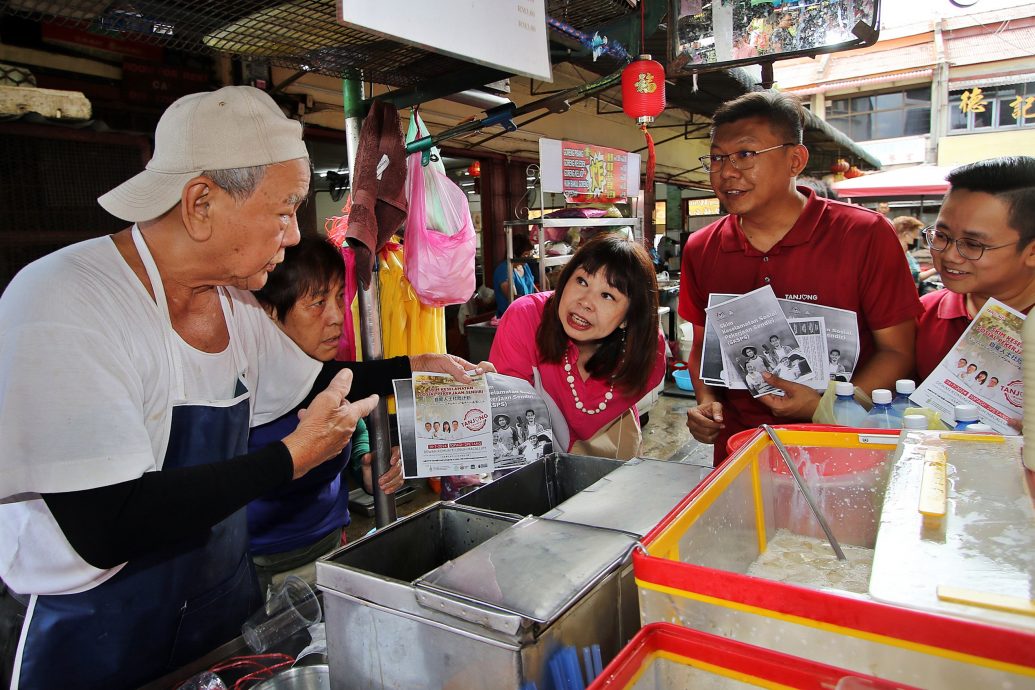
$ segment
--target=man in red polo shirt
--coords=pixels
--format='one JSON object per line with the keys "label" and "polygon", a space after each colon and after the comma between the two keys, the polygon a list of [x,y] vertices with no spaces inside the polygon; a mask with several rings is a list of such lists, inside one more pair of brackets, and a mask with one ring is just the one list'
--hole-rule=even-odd
{"label": "man in red polo shirt", "polygon": [[1035,301],[1035,157],[1015,156],[987,160],[955,168],[947,177],[951,187],[943,202],[936,223],[923,233],[945,288],[922,297],[925,310],[920,319],[916,347],[916,366],[921,381],[928,376],[958,340],[973,318],[989,298],[994,298],[1027,315]]}
{"label": "man in red polo shirt", "polygon": [[698,441],[715,444],[714,462],[717,466],[726,456],[725,444],[731,434],[763,423],[811,421],[821,395],[809,387],[765,374],[766,382],[782,390],[784,396],[768,395],[755,399],[747,391],[712,388],[700,382],[700,350],[704,339],[705,311],[710,293],[742,294],[769,284],[778,297],[855,311],[861,350],[852,382],[868,394],[873,388],[887,388],[913,371],[916,318],[922,308],[894,229],[884,216],[869,210],[818,197],[810,189],[794,185],[808,162],[808,151],[802,143],[804,118],[799,102],[792,96],[773,91],[749,93],[721,106],[713,118],[711,153],[701,159],[715,193],[729,215],[692,234],[683,250],[679,314],[694,325],[694,343],[689,365],[698,405],[688,412],[687,428]]}

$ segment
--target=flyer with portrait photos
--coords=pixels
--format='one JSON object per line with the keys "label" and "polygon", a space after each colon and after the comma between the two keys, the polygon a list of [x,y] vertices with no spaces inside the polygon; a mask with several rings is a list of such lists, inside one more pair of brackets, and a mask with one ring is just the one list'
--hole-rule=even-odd
{"label": "flyer with portrait photos", "polygon": [[413,378],[394,380],[401,460],[406,478],[489,473],[493,471],[521,466],[553,452],[553,427],[547,406],[532,386],[522,379],[493,373],[474,376],[471,384],[463,384],[444,374],[415,372]]}
{"label": "flyer with portrait photos", "polygon": [[725,361],[730,363],[723,368],[728,387],[746,388],[754,397],[770,394],[782,395],[782,391],[766,382],[764,373],[776,373],[777,369],[789,375],[794,371],[799,372],[794,378],[811,378],[816,368],[808,359],[770,286],[765,286],[706,309],[707,319],[718,335],[720,349]]}
{"label": "flyer with portrait photos", "polygon": [[[829,380],[849,381],[858,359],[859,343],[856,312],[818,304],[778,298],[778,302],[801,348],[805,362],[783,363],[778,348],[784,344],[762,343],[763,353],[772,372],[781,375],[779,370],[788,375],[780,377],[824,391]],[[702,346],[700,377],[705,384],[734,389],[746,389],[747,385],[735,376],[731,377],[726,374],[735,370],[733,363],[721,346],[713,321],[709,318],[706,322],[704,341]],[[734,294],[714,293],[709,295],[708,307],[717,306],[739,296]]]}
{"label": "flyer with portrait photos", "polygon": [[1023,414],[1022,333],[1025,315],[994,299],[989,299],[981,309],[956,343],[934,370],[917,388],[909,399],[918,406],[936,410],[943,421],[951,427],[955,424],[954,407],[958,404],[971,404],[977,407],[980,420],[1002,435],[1017,435]]}

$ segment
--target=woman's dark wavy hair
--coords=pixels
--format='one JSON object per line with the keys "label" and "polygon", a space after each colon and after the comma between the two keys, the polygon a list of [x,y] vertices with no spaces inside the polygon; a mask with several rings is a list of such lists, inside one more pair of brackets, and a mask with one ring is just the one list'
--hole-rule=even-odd
{"label": "woman's dark wavy hair", "polygon": [[[546,302],[542,322],[536,334],[537,345],[545,361],[557,363],[562,361],[569,342],[559,316],[559,301],[568,282],[579,267],[592,275],[601,270],[610,285],[630,299],[625,329],[618,328],[601,342],[600,346],[586,364],[586,370],[594,378],[611,380],[617,388],[628,394],[634,394],[645,387],[654,368],[657,355],[658,323],[658,287],[650,256],[640,243],[609,234],[596,237],[582,244],[562,272],[555,291]],[[625,333],[624,349],[622,339],[623,329]]]}
{"label": "woman's dark wavy hair", "polygon": [[303,235],[297,245],[286,248],[284,261],[269,274],[266,284],[254,293],[260,304],[269,312],[274,314],[282,323],[298,299],[322,291],[333,281],[345,279],[345,266],[340,252],[325,238],[315,235]]}
{"label": "woman's dark wavy hair", "polygon": [[958,189],[990,194],[1002,200],[1009,208],[1008,220],[1011,227],[1020,233],[1018,249],[1022,249],[1035,239],[1035,157],[1025,156],[1008,156],[979,161],[954,168],[946,177],[951,186],[949,194]]}

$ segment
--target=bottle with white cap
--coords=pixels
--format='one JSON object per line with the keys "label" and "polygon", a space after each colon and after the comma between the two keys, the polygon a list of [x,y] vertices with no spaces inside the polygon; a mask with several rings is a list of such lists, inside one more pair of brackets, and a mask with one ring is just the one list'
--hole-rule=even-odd
{"label": "bottle with white cap", "polygon": [[903,416],[903,428],[913,430],[925,430],[928,428],[928,424],[926,416],[918,414],[908,414]]}
{"label": "bottle with white cap", "polygon": [[959,431],[965,430],[967,427],[980,421],[977,408],[976,406],[968,404],[959,404],[954,407],[954,419],[955,423],[954,430]]}
{"label": "bottle with white cap", "polygon": [[965,430],[968,433],[977,433],[992,434],[995,432],[990,425],[983,423],[977,422],[968,425]]}
{"label": "bottle with white cap", "polygon": [[891,406],[892,398],[891,390],[886,389],[874,389],[871,396],[873,402],[873,406],[867,415],[864,426],[872,428],[879,428],[890,429],[901,428],[901,418],[895,414]]}
{"label": "bottle with white cap", "polygon": [[916,386],[914,381],[907,379],[898,379],[895,385],[895,394],[891,404],[895,414],[900,417],[904,416],[906,408],[915,407],[908,397],[915,392]]}
{"label": "bottle with white cap", "polygon": [[850,427],[863,427],[866,418],[867,410],[854,399],[854,386],[849,382],[837,382],[835,390],[836,398],[834,405],[834,414],[837,424]]}

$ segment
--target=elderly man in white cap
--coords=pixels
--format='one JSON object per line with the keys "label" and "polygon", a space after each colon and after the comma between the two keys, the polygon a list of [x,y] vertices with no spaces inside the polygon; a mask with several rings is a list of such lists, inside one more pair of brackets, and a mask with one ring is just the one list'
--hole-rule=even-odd
{"label": "elderly man in white cap", "polygon": [[[286,117],[268,95],[252,87],[228,87],[179,99],[163,114],[156,131],[154,156],[144,171],[98,199],[103,208],[134,225],[116,234],[75,244],[41,259],[22,270],[0,299],[0,550],[5,602],[26,604],[15,658],[7,663],[13,688],[126,688],[157,678],[238,635],[242,623],[260,603],[247,549],[245,504],[338,454],[393,377],[408,376],[411,368],[449,373],[466,382],[473,364],[441,354],[366,363],[320,363],[308,357],[270,321],[248,290],[260,287],[299,235],[295,212],[309,194],[310,166],[300,124]],[[246,454],[248,429],[298,408],[301,421],[294,433],[259,451]]]}

